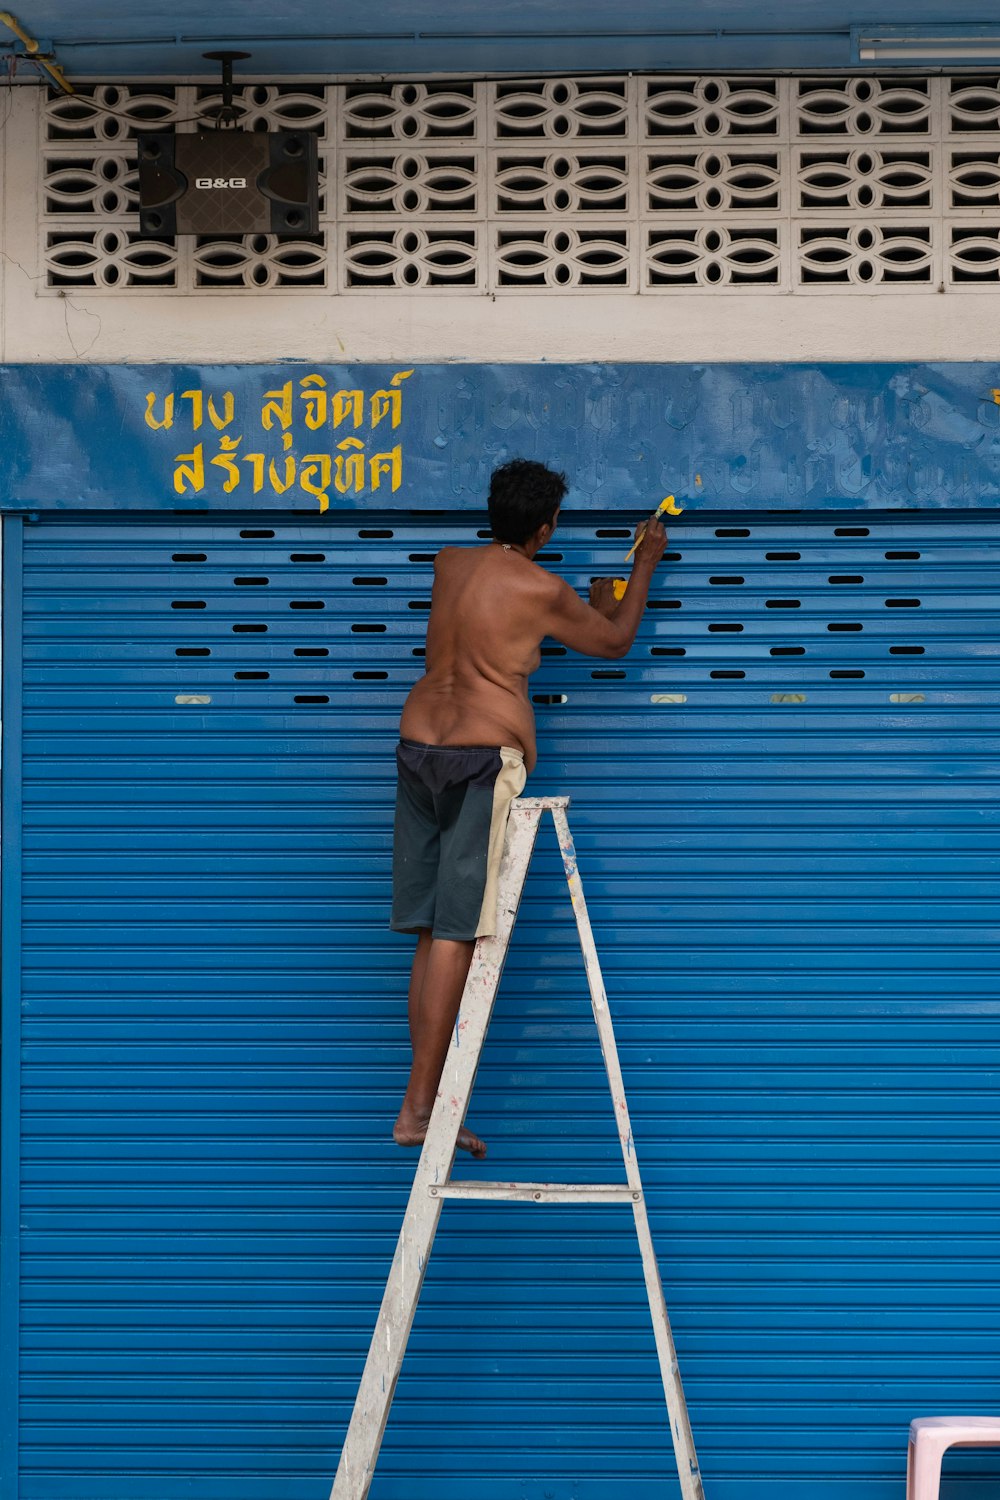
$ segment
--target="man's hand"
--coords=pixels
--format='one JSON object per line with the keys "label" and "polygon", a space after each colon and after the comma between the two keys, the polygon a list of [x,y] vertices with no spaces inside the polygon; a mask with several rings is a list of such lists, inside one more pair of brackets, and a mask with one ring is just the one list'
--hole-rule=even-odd
{"label": "man's hand", "polygon": [[620,602],[615,598],[614,587],[614,579],[608,578],[594,580],[590,586],[589,601],[591,607],[608,619],[613,618]]}
{"label": "man's hand", "polygon": [[635,554],[633,568],[641,564],[651,569],[660,561],[668,542],[665,527],[655,514],[647,521],[640,523],[635,532],[636,539],[645,527],[645,532]]}

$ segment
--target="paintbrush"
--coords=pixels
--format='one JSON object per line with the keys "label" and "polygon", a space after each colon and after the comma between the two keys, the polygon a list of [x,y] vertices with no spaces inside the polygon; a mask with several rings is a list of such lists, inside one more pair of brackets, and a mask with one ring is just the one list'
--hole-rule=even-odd
{"label": "paintbrush", "polygon": [[[669,495],[660,503],[653,517],[658,518],[661,514],[666,513],[675,516],[682,514],[682,508],[676,505],[675,496]],[[614,599],[619,602],[623,599],[627,588],[627,580],[617,578],[613,580]],[[644,527],[625,559],[626,563],[632,558],[646,533],[646,528]]]}
{"label": "paintbrush", "polygon": [[[654,519],[657,519],[665,512],[675,516],[682,514],[682,508],[677,506],[674,495],[668,495],[660,504],[654,514]],[[626,562],[630,561],[646,534],[645,526],[637,537],[633,546],[625,557]]]}

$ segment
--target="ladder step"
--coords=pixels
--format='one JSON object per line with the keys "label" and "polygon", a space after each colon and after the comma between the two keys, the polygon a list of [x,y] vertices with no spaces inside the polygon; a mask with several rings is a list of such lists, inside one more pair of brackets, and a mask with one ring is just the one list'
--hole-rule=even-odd
{"label": "ladder step", "polygon": [[622,1203],[631,1204],[642,1200],[642,1192],[621,1184],[559,1184],[520,1182],[482,1182],[469,1180],[452,1182],[439,1186],[430,1186],[429,1193],[432,1198],[452,1199],[581,1204]]}

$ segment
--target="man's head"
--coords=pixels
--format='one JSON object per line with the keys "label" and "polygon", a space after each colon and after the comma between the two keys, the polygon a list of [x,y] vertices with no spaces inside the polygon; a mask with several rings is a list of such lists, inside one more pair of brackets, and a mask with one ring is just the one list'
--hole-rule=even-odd
{"label": "man's head", "polygon": [[496,541],[522,546],[534,538],[543,526],[554,528],[555,519],[567,487],[565,475],[547,468],[541,463],[516,458],[495,470],[491,479],[488,504],[492,532]]}

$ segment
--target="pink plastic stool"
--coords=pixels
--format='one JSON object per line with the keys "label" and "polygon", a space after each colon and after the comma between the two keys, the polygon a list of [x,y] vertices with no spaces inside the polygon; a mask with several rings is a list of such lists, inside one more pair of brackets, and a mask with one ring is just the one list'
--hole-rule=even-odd
{"label": "pink plastic stool", "polygon": [[907,1500],[938,1500],[943,1454],[952,1446],[975,1447],[1000,1447],[1000,1416],[937,1416],[914,1419],[910,1424],[907,1476]]}

